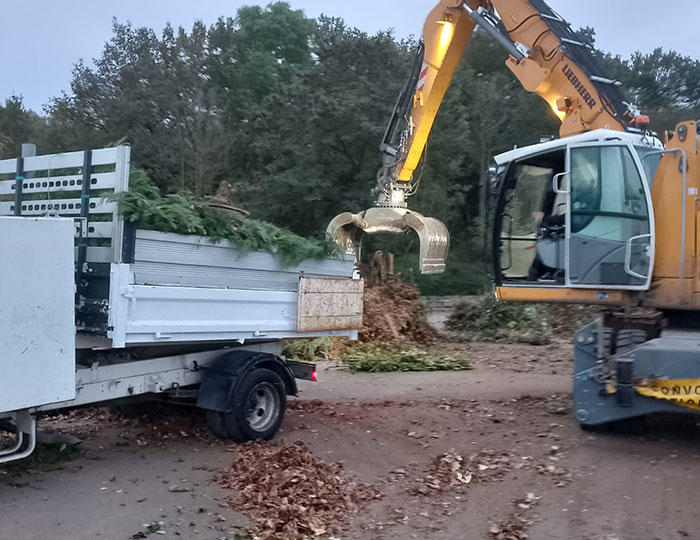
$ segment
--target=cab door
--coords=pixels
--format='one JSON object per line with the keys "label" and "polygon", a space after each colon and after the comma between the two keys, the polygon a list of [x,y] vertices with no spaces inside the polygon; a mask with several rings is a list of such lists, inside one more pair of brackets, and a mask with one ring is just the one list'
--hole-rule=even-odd
{"label": "cab door", "polygon": [[566,286],[574,288],[591,288],[645,290],[650,286],[653,268],[655,239],[653,208],[649,186],[640,159],[632,145],[617,140],[613,141],[570,145],[567,151],[567,163],[566,270]]}

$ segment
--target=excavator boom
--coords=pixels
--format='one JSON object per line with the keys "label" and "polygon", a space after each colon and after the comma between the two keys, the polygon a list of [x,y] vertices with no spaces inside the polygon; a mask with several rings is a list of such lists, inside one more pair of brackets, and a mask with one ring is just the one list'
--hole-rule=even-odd
{"label": "excavator boom", "polygon": [[542,97],[562,122],[560,136],[565,137],[600,128],[625,131],[633,128],[636,115],[624,99],[617,82],[605,76],[587,46],[582,43],[566,22],[542,0],[440,0],[427,17],[411,75],[398,100],[381,146],[383,165],[378,174],[375,206],[360,214],[345,213],[338,216],[329,224],[328,233],[342,245],[359,247],[364,234],[418,232],[421,248],[419,271],[425,274],[444,273],[449,245],[449,233],[442,221],[408,210],[407,199],[416,192],[420,178],[416,177],[432,127],[458,64],[477,24],[501,43],[509,54],[506,63],[525,89]]}

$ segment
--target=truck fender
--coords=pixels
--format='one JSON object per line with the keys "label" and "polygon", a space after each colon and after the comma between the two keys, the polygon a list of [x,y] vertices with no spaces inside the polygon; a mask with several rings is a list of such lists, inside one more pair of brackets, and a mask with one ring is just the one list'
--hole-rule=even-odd
{"label": "truck fender", "polygon": [[297,395],[298,391],[294,375],[284,360],[272,354],[247,351],[236,350],[227,352],[206,366],[198,367],[203,373],[197,400],[197,407],[223,413],[231,412],[238,387],[248,374],[256,369],[264,368],[275,372],[282,378],[288,395]]}

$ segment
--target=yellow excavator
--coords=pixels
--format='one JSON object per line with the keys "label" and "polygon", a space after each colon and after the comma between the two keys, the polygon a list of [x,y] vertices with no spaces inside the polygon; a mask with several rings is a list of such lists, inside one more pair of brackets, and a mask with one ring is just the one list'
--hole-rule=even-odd
{"label": "yellow excavator", "polygon": [[419,186],[415,173],[423,159],[427,140],[453,75],[477,25],[503,45],[509,54],[506,64],[527,91],[541,95],[561,121],[560,138],[495,156],[489,183],[493,204],[493,275],[498,299],[509,301],[591,304],[604,307],[600,318],[575,333],[575,415],[583,428],[661,412],[696,412],[700,410],[700,223],[698,219],[700,139],[696,122],[684,122],[660,137],[648,130],[649,120],[626,101],[618,82],[604,75],[588,46],[580,41],[567,22],[542,0],[441,0],[428,16],[411,76],[399,98],[381,146],[383,165],[378,175],[375,206],[360,214],[342,213],[331,222],[327,231],[342,245],[358,248],[365,234],[417,232],[420,240],[420,272],[427,274],[444,273],[449,245],[449,232],[439,220],[408,210],[407,201]]}

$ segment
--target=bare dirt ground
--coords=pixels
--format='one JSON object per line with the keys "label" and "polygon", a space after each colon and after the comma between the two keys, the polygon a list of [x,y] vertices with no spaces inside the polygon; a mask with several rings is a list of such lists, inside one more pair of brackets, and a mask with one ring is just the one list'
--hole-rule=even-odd
{"label": "bare dirt ground", "polygon": [[[354,375],[329,367],[321,368],[319,384],[305,384],[300,398],[292,400],[278,443],[302,441],[324,462],[341,462],[347,474],[376,488],[381,497],[353,516],[343,532],[334,538],[369,540],[418,538],[422,540],[521,539],[526,532],[534,540],[664,540],[700,537],[696,475],[700,476],[700,436],[691,417],[655,419],[645,436],[583,433],[570,416],[571,347],[564,342],[542,347],[474,343],[445,346],[453,354],[464,354],[473,360],[475,370],[461,373]],[[80,455],[53,467],[29,462],[0,469],[0,540],[51,540],[156,538],[219,539],[244,538],[249,519],[229,509],[224,500],[229,494],[214,479],[233,462],[237,449],[208,435],[200,412],[167,408],[148,420],[122,420],[103,410],[81,412],[43,422],[84,438]],[[435,465],[441,457],[454,460],[458,455],[464,475],[453,484],[435,478]]]}

